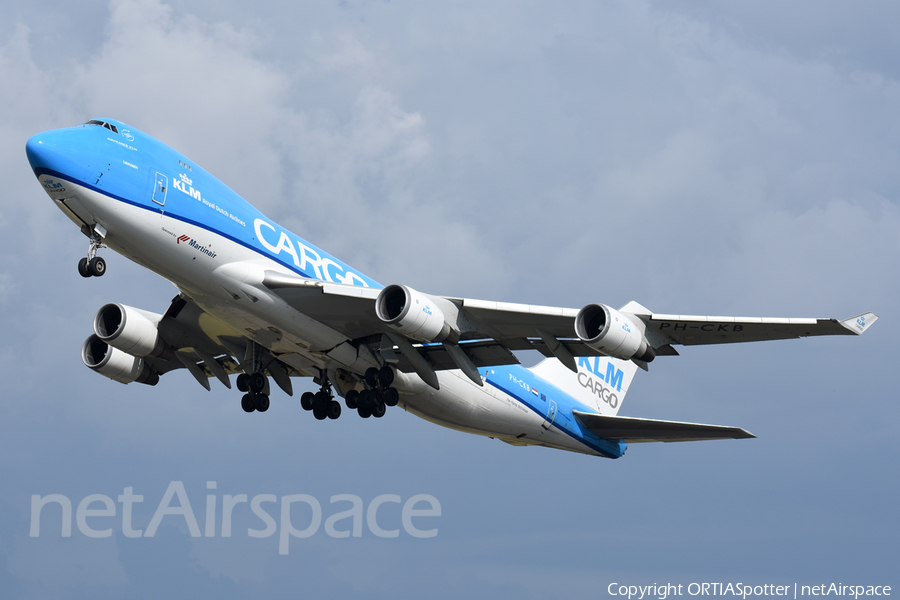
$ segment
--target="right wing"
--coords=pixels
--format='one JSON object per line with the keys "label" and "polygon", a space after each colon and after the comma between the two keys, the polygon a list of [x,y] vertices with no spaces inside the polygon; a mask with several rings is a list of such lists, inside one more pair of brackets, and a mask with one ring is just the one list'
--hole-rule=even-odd
{"label": "right wing", "polygon": [[[655,314],[633,301],[617,311],[601,305],[591,305],[583,310],[424,295],[404,287],[424,302],[439,308],[448,327],[441,338],[425,339],[407,335],[402,328],[388,324],[376,314],[376,301],[384,290],[323,282],[280,272],[266,271],[261,283],[298,311],[340,332],[351,340],[383,341],[402,350],[401,338],[411,344],[437,342],[465,347],[463,342],[491,340],[509,351],[534,349],[549,357],[555,357],[572,370],[576,370],[576,357],[605,355],[623,359],[635,358],[635,353],[624,355],[618,346],[579,337],[576,331],[582,313],[592,306],[596,315],[605,310],[608,320],[629,330],[628,335],[643,337],[655,355],[677,354],[673,345],[714,344],[786,339],[820,335],[861,335],[878,317],[871,312],[848,320],[714,317]],[[463,368],[458,360],[441,360],[441,366]],[[499,353],[493,353],[493,360],[504,360]],[[510,362],[517,362],[513,354],[506,353]],[[490,363],[471,361],[473,365],[486,366]]]}

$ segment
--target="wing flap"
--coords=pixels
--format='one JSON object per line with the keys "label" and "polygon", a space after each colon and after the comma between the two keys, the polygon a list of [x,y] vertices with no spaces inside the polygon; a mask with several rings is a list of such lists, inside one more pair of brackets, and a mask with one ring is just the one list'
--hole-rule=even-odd
{"label": "wing flap", "polygon": [[656,420],[629,417],[609,416],[573,411],[580,424],[596,435],[604,439],[624,441],[630,443],[699,441],[706,440],[756,438],[753,434],[741,428],[683,422]]}
{"label": "wing flap", "polygon": [[[478,342],[463,342],[458,345],[477,368],[514,364],[518,364],[519,360],[505,345],[492,341],[480,341]],[[415,347],[428,361],[436,371],[457,369],[459,368],[442,344],[429,344]],[[397,354],[400,358],[396,366],[403,372],[415,372],[414,368],[404,356],[398,352]]]}

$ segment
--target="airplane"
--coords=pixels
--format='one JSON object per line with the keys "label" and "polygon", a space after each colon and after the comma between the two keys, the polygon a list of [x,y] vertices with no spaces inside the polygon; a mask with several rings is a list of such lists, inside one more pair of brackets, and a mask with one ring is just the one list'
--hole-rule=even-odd
{"label": "airplane", "polygon": [[[175,284],[179,292],[162,315],[114,302],[99,308],[81,354],[85,366],[116,382],[155,385],[164,374],[183,367],[208,391],[213,377],[231,390],[234,374],[244,412],[267,412],[273,382],[289,396],[293,395],[292,377],[312,378],[319,391],[302,393],[299,404],[319,420],[339,418],[343,404],[363,418],[381,417],[395,405],[435,424],[521,446],[536,445],[609,458],[621,457],[629,443],[753,438],[743,428],[618,416],[618,412],[638,367],[644,369],[658,356],[677,356],[676,346],[746,342],[823,335],[861,335],[878,317],[870,312],[850,319],[744,318],[656,314],[633,301],[618,309],[595,302],[579,310],[429,295],[399,283],[384,286],[276,223],[187,157],[132,126],[105,118],[33,135],[26,143],[27,158],[44,191],[89,240],[87,254],[78,261],[78,272],[86,278],[104,276],[107,264],[97,251],[108,247]],[[522,366],[515,352],[539,351],[545,359],[531,369]]]}

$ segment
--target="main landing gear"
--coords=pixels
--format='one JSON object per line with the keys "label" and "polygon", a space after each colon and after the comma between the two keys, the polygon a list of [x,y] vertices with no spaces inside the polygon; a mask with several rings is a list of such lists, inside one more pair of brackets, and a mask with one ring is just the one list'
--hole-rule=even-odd
{"label": "main landing gear", "polygon": [[336,419],[340,417],[342,411],[340,403],[334,400],[333,393],[331,390],[331,385],[327,378],[323,376],[323,383],[319,392],[315,393],[309,392],[302,393],[300,401],[303,410],[312,411],[317,420],[332,419]]}
{"label": "main landing gear", "polygon": [[96,231],[92,231],[90,238],[90,246],[86,257],[79,260],[78,265],[78,271],[81,276],[86,278],[93,276],[99,277],[105,274],[106,270],[106,265],[105,260],[101,257],[96,255],[98,249],[103,247],[101,236]]}
{"label": "main landing gear", "polygon": [[[394,373],[391,367],[385,366],[380,369],[372,367],[365,372],[364,381],[366,387],[363,391],[351,390],[346,394],[345,401],[348,409],[355,410],[363,419],[372,416],[378,418],[384,416],[387,407],[397,406],[399,399],[399,392],[391,385],[394,380]],[[240,403],[245,412],[264,412],[268,410],[270,401],[268,395],[269,387],[268,380],[263,372],[256,371],[248,374],[244,372],[238,376],[236,381],[238,389],[245,393]],[[340,417],[342,412],[341,404],[335,400],[330,382],[324,372],[319,380],[323,382],[318,392],[304,392],[299,402],[304,410],[311,411],[317,420],[336,419]]]}
{"label": "main landing gear", "polygon": [[270,403],[268,394],[266,393],[268,389],[268,381],[265,375],[259,372],[255,372],[250,374],[243,373],[238,376],[236,382],[239,391],[246,392],[242,398],[241,405],[244,411],[249,413],[254,411],[263,412],[268,410]]}
{"label": "main landing gear", "polygon": [[[385,366],[380,369],[372,367],[366,371],[364,379],[366,387],[363,391],[351,390],[345,395],[345,402],[348,409],[355,410],[361,417],[366,418],[373,416],[377,418],[384,416],[387,406],[396,406],[399,401],[399,392],[391,386],[394,379],[394,373],[390,366]],[[301,396],[300,402],[303,410],[312,411],[317,420],[336,419],[341,415],[341,405],[334,398],[330,383],[323,377],[324,383],[318,393],[306,392]]]}
{"label": "main landing gear", "polygon": [[379,418],[385,415],[386,407],[396,406],[399,401],[399,394],[396,388],[390,387],[394,379],[394,373],[390,366],[385,366],[380,369],[372,367],[367,370],[364,379],[367,388],[360,392],[352,390],[346,394],[345,401],[348,409],[356,409],[360,417],[365,418],[372,416]]}

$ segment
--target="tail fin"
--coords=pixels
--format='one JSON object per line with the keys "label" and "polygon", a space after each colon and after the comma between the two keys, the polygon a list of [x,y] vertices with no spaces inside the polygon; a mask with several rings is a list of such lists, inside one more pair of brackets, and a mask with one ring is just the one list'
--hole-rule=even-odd
{"label": "tail fin", "polygon": [[530,369],[532,373],[552,384],[592,409],[603,415],[617,415],[638,366],[631,362],[603,356],[577,357],[577,366],[578,372],[574,373],[555,358],[547,359]]}

